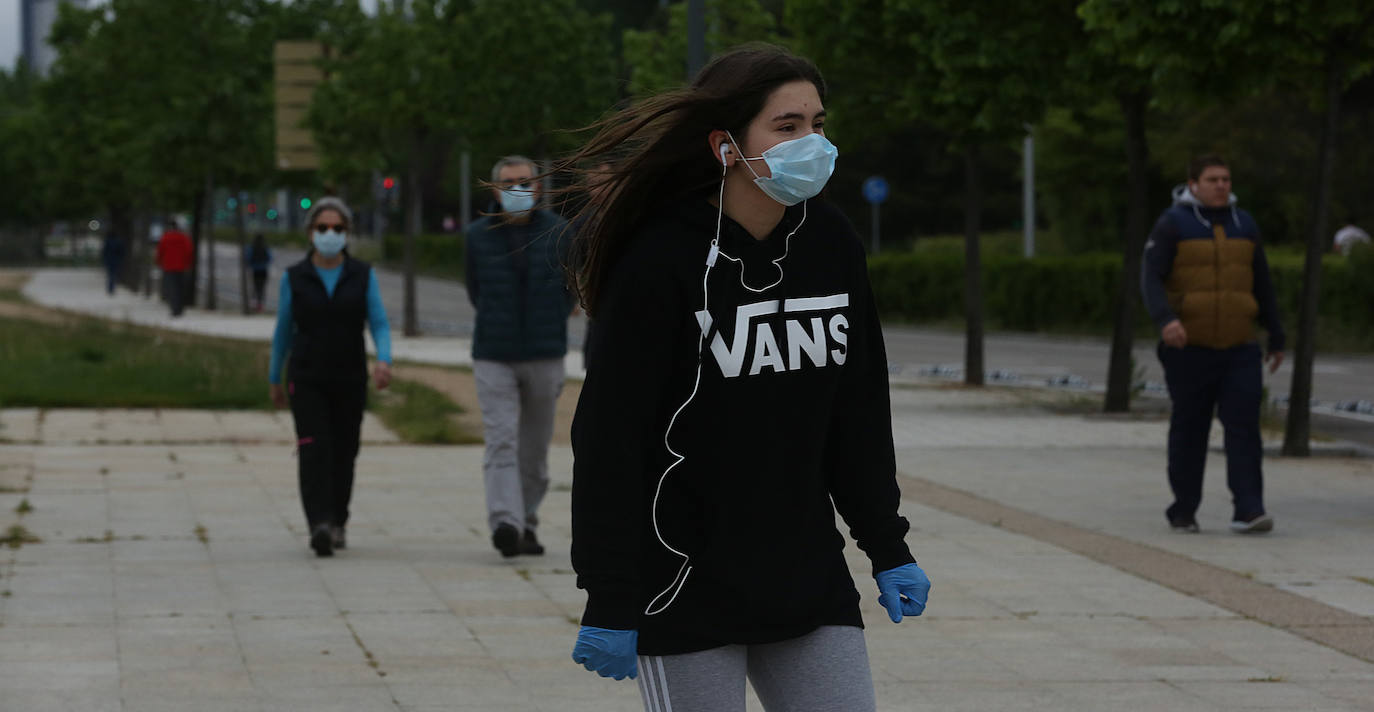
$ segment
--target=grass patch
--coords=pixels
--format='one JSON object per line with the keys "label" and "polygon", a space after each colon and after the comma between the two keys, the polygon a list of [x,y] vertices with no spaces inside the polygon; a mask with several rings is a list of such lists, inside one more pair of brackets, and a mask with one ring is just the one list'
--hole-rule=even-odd
{"label": "grass patch", "polygon": [[204,545],[208,545],[209,541],[208,530],[203,524],[198,524],[194,529],[194,533],[198,541]]}
{"label": "grass patch", "polygon": [[18,524],[10,526],[0,538],[0,544],[6,545],[12,549],[17,549],[26,544],[36,543],[40,543],[41,539],[27,530],[26,528]]}
{"label": "grass patch", "polygon": [[14,512],[22,516],[32,512],[33,508],[26,497],[20,501],[20,502],[15,508]]}
{"label": "grass patch", "polygon": [[369,407],[385,425],[407,443],[430,444],[470,444],[480,442],[479,438],[461,428],[453,417],[463,410],[442,392],[415,381],[395,380],[388,389],[374,396]]}
{"label": "grass patch", "polygon": [[1352,576],[1351,578],[1356,581],[1367,585],[1374,586],[1374,578],[1363,577],[1359,576]]}
{"label": "grass patch", "polygon": [[15,287],[0,287],[0,302],[23,302],[25,301],[19,289]]}
{"label": "grass patch", "polygon": [[178,334],[92,319],[75,319],[60,325],[0,317],[0,400],[8,407],[146,407],[240,409],[270,409],[265,377],[269,350],[266,345],[217,338]]}

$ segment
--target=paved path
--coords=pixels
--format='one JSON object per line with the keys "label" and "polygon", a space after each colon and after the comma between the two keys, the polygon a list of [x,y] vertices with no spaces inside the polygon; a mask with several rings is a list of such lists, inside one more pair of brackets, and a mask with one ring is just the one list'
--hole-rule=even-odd
{"label": "paved path", "polygon": [[[0,552],[0,712],[64,710],[407,710],[637,710],[635,686],[600,680],[567,660],[582,602],[568,563],[570,451],[553,449],[553,489],[544,508],[549,555],[504,561],[489,547],[482,501],[480,448],[388,445],[386,432],[373,429],[361,455],[349,549],[329,561],[309,555],[297,497],[291,446],[274,414],[97,411],[4,411],[0,437],[30,442],[0,445],[0,532],[16,524],[42,540]],[[1363,652],[1374,617],[1374,461],[1338,459],[1269,462],[1269,503],[1280,524],[1272,537],[1252,538],[1226,534],[1220,458],[1212,457],[1201,536],[1171,535],[1163,522],[1162,422],[1055,416],[1009,393],[905,387],[894,391],[894,412],[911,546],[936,583],[928,615],[897,627],[884,620],[863,560],[850,547],[851,566],[864,598],[870,652],[881,710],[1374,710],[1374,654]],[[1147,553],[1163,573],[1184,565],[1218,573],[1202,592],[1184,593],[1134,566]],[[1317,644],[1304,626],[1313,610],[1348,615],[1346,643]],[[1290,595],[1285,609],[1241,615],[1231,608],[1248,587]],[[1121,560],[1097,555],[1113,541],[1134,545]],[[1058,526],[1058,539],[1023,523],[1027,515]],[[994,521],[967,507],[970,497],[1001,513]]]}

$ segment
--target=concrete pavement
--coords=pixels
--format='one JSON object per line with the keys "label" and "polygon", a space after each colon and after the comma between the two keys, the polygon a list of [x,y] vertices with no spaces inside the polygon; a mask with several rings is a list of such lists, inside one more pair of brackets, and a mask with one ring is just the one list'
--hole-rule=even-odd
{"label": "concrete pavement", "polygon": [[[323,561],[307,552],[290,445],[272,414],[237,413],[217,419],[163,411],[67,411],[56,428],[32,412],[5,412],[0,436],[29,443],[0,445],[0,532],[17,525],[40,541],[0,550],[0,711],[68,710],[638,710],[635,686],[598,679],[567,658],[583,600],[568,562],[571,453],[561,446],[552,453],[553,488],[543,510],[549,555],[502,560],[488,543],[481,485],[481,447],[405,447],[374,431],[362,450],[349,549]],[[1366,545],[1374,531],[1374,464],[1366,460],[1270,461],[1270,501],[1279,529],[1267,538],[1225,533],[1226,503],[1214,457],[1200,536],[1171,535],[1163,522],[1162,423],[1060,417],[993,393],[921,387],[893,392],[909,543],[935,583],[928,614],[895,627],[884,619],[863,557],[850,547],[850,563],[862,595],[881,710],[1374,710],[1374,658],[1357,649],[1374,618],[1374,555]],[[1188,595],[1130,570],[1131,560],[1103,561],[1072,549],[1072,539],[1104,536],[1140,545],[1168,562],[1212,567],[1250,585],[1294,594],[1291,611],[1272,620],[1237,613],[1209,599],[1233,584],[1223,576],[1201,595]],[[1356,618],[1350,652],[1311,641],[1301,628],[1304,611],[1321,603]],[[988,522],[931,492],[935,485],[1004,507],[1003,519]],[[1069,542],[1016,531],[1015,512],[1033,512],[1067,526]]]}

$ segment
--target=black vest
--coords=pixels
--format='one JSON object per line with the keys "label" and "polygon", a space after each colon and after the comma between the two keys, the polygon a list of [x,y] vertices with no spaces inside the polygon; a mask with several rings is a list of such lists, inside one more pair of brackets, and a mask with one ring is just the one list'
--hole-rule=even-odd
{"label": "black vest", "polygon": [[291,266],[287,271],[290,285],[292,318],[295,326],[294,342],[289,362],[289,379],[294,380],[367,380],[367,360],[364,337],[364,330],[367,317],[367,295],[371,268],[369,264],[345,255],[339,279],[331,298],[308,255],[305,259]]}

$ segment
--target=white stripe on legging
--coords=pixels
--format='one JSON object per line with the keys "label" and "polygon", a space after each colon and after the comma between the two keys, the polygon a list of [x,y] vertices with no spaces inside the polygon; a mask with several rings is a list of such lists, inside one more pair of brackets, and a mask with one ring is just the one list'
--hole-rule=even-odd
{"label": "white stripe on legging", "polygon": [[657,701],[657,690],[653,679],[651,658],[642,655],[639,659],[640,665],[640,674],[642,682],[641,689],[644,696],[646,712],[663,712]]}
{"label": "white stripe on legging", "polygon": [[654,659],[657,665],[657,673],[664,706],[663,712],[672,712],[672,707],[670,698],[667,687],[666,674],[663,663],[663,658],[660,656]]}

